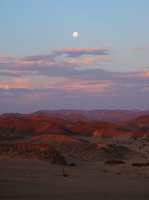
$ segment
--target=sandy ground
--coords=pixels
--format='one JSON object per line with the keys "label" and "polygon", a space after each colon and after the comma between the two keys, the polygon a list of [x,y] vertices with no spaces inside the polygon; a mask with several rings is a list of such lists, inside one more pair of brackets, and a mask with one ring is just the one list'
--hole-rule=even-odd
{"label": "sandy ground", "polygon": [[[145,167],[134,167],[130,165],[134,162],[149,162],[149,141],[144,141],[140,139],[136,140],[124,138],[113,138],[115,139],[107,138],[85,138],[93,142],[101,142],[107,144],[115,143],[129,147],[133,151],[125,159],[125,165],[105,165],[103,161],[85,161],[73,158],[67,158],[68,162],[74,162],[78,165],[75,167],[69,167],[71,166],[63,167],[69,176],[65,177],[62,176],[63,166],[53,165],[39,161],[33,160],[25,160],[13,159],[5,157],[0,157],[0,200],[10,200],[8,199],[21,200],[47,199],[60,200],[85,200],[112,200],[110,199],[119,200],[149,200],[149,166]],[[141,145],[142,149],[138,149]],[[147,146],[142,146],[144,144]]]}

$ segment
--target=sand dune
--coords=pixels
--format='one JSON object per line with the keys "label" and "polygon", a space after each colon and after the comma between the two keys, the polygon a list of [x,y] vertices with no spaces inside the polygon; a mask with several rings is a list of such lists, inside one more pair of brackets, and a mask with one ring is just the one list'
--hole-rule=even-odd
{"label": "sand dune", "polygon": [[[49,134],[61,134],[70,135],[70,133],[66,127],[65,129],[63,124],[63,126],[58,125],[58,124],[40,121],[33,120],[29,118],[23,118],[17,119],[12,117],[8,117],[6,118],[0,119],[0,134],[11,135],[32,135]],[[54,118],[53,120],[55,120]]]}
{"label": "sand dune", "polygon": [[111,124],[107,122],[81,122],[73,124],[68,126],[71,132],[75,135],[89,136],[100,137],[111,137],[122,136],[127,136],[129,133],[130,132],[115,125]]}
{"label": "sand dune", "polygon": [[147,115],[139,117],[134,120],[129,121],[125,122],[121,122],[115,123],[118,125],[124,127],[128,127],[133,129],[137,128],[142,129],[149,129],[149,115]]}
{"label": "sand dune", "polygon": [[28,143],[45,143],[49,145],[54,147],[57,151],[59,151],[64,155],[74,156],[75,157],[80,159],[91,160],[104,160],[108,159],[121,158],[121,156],[118,151],[113,148],[115,147],[110,147],[106,145],[93,143],[93,144],[86,141],[87,140],[82,141],[82,139],[76,139],[69,136],[60,135],[54,136],[56,135],[42,135],[40,136],[34,137],[30,139],[27,140]]}
{"label": "sand dune", "polygon": [[21,143],[17,143],[15,144],[0,144],[0,156],[7,156],[12,158],[27,159],[35,159],[51,163],[52,164],[56,164],[67,165],[67,163],[64,157],[60,155],[60,153],[53,148],[46,144],[33,144]]}

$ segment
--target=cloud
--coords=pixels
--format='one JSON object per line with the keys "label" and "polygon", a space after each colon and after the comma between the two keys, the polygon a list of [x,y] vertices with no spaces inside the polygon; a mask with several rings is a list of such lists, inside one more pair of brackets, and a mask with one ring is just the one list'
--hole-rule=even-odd
{"label": "cloud", "polygon": [[91,48],[72,48],[58,49],[51,52],[53,53],[45,55],[40,54],[42,55],[35,55],[27,56],[23,58],[19,59],[22,61],[46,61],[48,60],[53,61],[54,58],[62,55],[66,55],[68,57],[78,57],[84,55],[109,55],[111,51],[110,49],[104,49],[100,47],[95,47]]}
{"label": "cloud", "polygon": [[145,46],[143,47],[135,47],[128,49],[129,51],[134,50],[141,50],[148,49],[149,47],[149,46]]}
{"label": "cloud", "polygon": [[109,55],[109,54],[111,50],[107,49],[103,49],[100,47],[95,47],[91,48],[70,48],[58,50],[53,51],[53,54],[57,56],[59,55],[66,54],[68,58],[69,57],[76,57],[84,55]]}
{"label": "cloud", "polygon": [[24,57],[19,60],[22,61],[45,61],[49,60],[53,61],[53,58],[56,56],[52,54],[46,55],[41,55],[43,54],[39,55],[33,55]]}
{"label": "cloud", "polygon": [[26,72],[10,72],[6,71],[8,72],[2,71],[0,71],[0,75],[5,76],[10,76],[17,77],[21,77],[27,75],[35,75],[33,73],[25,71]]}
{"label": "cloud", "polygon": [[0,55],[0,62],[6,61],[10,61],[15,60],[15,58],[5,55]]}
{"label": "cloud", "polygon": [[36,89],[53,88],[52,87],[50,84],[42,82],[33,82],[29,80],[29,78],[16,78],[12,81],[14,82],[0,82],[0,88],[8,90],[9,89],[33,89],[33,90]]}
{"label": "cloud", "polygon": [[[1,57],[0,65],[0,69],[11,70],[17,71],[16,75],[21,76],[21,74],[19,75],[18,71],[27,71],[32,73],[32,71],[38,71],[40,74],[40,71],[51,68],[71,68],[80,67],[83,65],[97,65],[102,64],[98,61],[107,62],[109,62],[113,60],[105,55],[110,54],[112,50],[107,49],[103,49],[99,47],[95,47],[93,48],[71,48],[54,50],[51,54],[45,55],[34,55],[23,57],[18,59],[10,57],[5,55]],[[11,73],[2,72],[3,75],[7,74],[10,76],[15,74]],[[87,56],[82,60],[81,58],[77,59],[73,59],[81,56]],[[99,57],[91,57],[87,55],[97,56]],[[62,55],[67,57],[59,57],[57,56],[62,56]],[[71,57],[72,59],[69,58]],[[23,72],[22,75],[23,77]]]}
{"label": "cloud", "polygon": [[89,65],[96,64],[94,65],[98,64],[98,65],[101,63],[97,62],[103,60],[107,62],[112,61],[112,59],[111,58],[107,58],[103,57],[94,58],[86,57],[88,58],[84,58],[86,59],[82,61],[71,59],[73,60],[66,61],[62,63],[67,64],[71,64],[71,65],[76,67],[77,65],[81,65],[81,64],[85,65]]}
{"label": "cloud", "polygon": [[[17,89],[21,88],[32,89],[41,89],[39,90],[45,89],[66,91],[70,90],[71,91],[75,91],[75,90],[87,92],[93,92],[98,91],[102,92],[107,91],[110,87],[110,91],[122,91],[123,92],[127,90],[128,94],[131,89],[133,92],[138,90],[142,90],[148,86],[149,82],[149,72],[112,72],[100,69],[88,70],[74,70],[74,69],[68,73],[71,73],[66,75],[65,76],[65,78],[51,83],[37,82],[30,81],[28,78],[23,79],[21,78],[16,78],[11,82],[0,82],[0,88],[8,90],[8,89],[12,88]],[[67,71],[64,71],[65,74]],[[59,75],[62,75],[61,72]],[[58,74],[55,74],[56,77]],[[56,71],[53,72],[56,73]]]}
{"label": "cloud", "polygon": [[15,80],[14,78],[14,83],[28,83],[29,82],[29,78],[22,79],[20,78],[16,78]]}

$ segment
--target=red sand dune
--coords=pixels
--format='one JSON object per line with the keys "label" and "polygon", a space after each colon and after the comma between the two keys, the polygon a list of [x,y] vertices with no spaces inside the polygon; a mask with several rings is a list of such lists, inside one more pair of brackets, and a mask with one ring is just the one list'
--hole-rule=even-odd
{"label": "red sand dune", "polygon": [[[11,117],[0,119],[0,134],[3,135],[26,135],[30,136],[37,135],[49,134],[54,135],[79,135],[83,137],[83,136],[104,137],[119,137],[117,136],[126,137],[138,137],[148,137],[147,133],[143,131],[138,132],[134,132],[137,130],[132,130],[123,128],[117,125],[123,125],[124,123],[111,124],[107,122],[86,122],[84,121],[76,123],[73,124],[65,120],[61,119],[51,118],[43,116],[36,116],[34,117],[27,117],[18,119]],[[128,122],[124,125],[133,126],[134,128],[134,124],[136,124],[139,122],[134,120],[133,123]],[[143,123],[146,125],[148,122]],[[142,119],[144,117],[141,117],[141,121]]]}
{"label": "red sand dune", "polygon": [[149,137],[149,133],[145,133],[144,131],[140,130],[135,130],[137,131],[132,131],[129,136],[129,137],[140,138],[142,137],[145,138]]}
{"label": "red sand dune", "polygon": [[149,129],[149,115],[147,115],[139,117],[134,120],[129,121],[125,122],[120,122],[116,123],[116,125],[124,127],[128,127],[133,129],[134,128],[145,129]]}
{"label": "red sand dune", "polygon": [[105,122],[80,122],[75,124],[69,125],[68,126],[72,133],[76,135],[88,136],[101,137],[110,137],[123,136],[127,136],[129,133],[130,132],[115,125]]}
{"label": "red sand dune", "polygon": [[22,118],[18,119],[10,117],[5,118],[1,119],[0,120],[0,134],[4,134],[23,135],[32,135],[49,134],[61,134],[70,135],[70,132],[57,124],[50,124],[46,122],[32,120],[27,118]]}

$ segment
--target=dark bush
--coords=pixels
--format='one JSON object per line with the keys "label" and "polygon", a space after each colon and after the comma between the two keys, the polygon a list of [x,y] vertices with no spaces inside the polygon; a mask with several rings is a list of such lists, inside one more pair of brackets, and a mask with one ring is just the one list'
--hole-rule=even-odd
{"label": "dark bush", "polygon": [[149,166],[149,163],[133,163],[132,166]]}
{"label": "dark bush", "polygon": [[76,164],[74,163],[70,163],[69,166],[76,166]]}
{"label": "dark bush", "polygon": [[113,144],[107,144],[108,147],[113,147]]}
{"label": "dark bush", "polygon": [[125,162],[120,160],[108,160],[110,161],[105,161],[105,164],[125,164]]}

